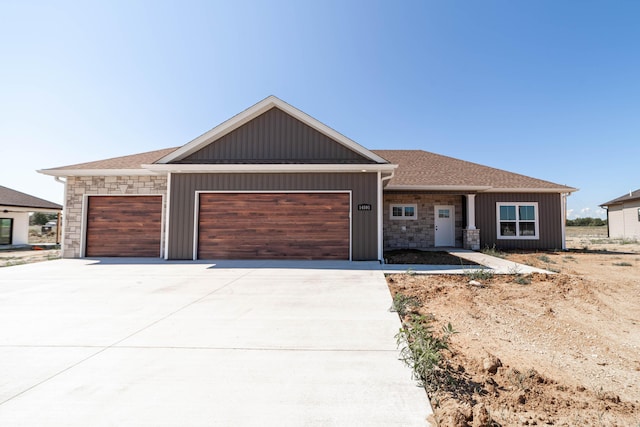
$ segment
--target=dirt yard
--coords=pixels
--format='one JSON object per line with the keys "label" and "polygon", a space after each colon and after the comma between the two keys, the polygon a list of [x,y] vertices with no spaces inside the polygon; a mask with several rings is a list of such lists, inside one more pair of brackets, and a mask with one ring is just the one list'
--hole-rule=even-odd
{"label": "dirt yard", "polygon": [[507,259],[559,272],[554,274],[496,276],[480,281],[481,285],[469,285],[469,277],[404,274],[387,276],[391,292],[418,297],[423,306],[416,311],[432,317],[435,332],[450,322],[458,333],[451,337],[450,351],[444,351],[446,381],[433,387],[430,396],[435,413],[434,426],[478,426],[549,425],[572,426],[640,426],[640,243],[636,241],[612,241],[601,235],[601,230],[586,229],[568,231],[569,251],[561,252],[499,254]]}

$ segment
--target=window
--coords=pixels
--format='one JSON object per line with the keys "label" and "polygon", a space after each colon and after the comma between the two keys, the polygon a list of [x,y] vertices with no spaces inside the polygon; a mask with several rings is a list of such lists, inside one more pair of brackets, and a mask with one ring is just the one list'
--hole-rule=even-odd
{"label": "window", "polygon": [[497,239],[539,239],[538,222],[538,204],[534,202],[526,203],[497,203]]}
{"label": "window", "polygon": [[12,238],[13,218],[0,218],[0,245],[8,245],[12,244]]}
{"label": "window", "polygon": [[640,208],[638,208],[638,221],[640,221]]}
{"label": "window", "polygon": [[399,204],[395,204],[390,206],[390,218],[392,219],[409,220],[413,220],[417,219],[417,204],[405,204],[401,205]]}

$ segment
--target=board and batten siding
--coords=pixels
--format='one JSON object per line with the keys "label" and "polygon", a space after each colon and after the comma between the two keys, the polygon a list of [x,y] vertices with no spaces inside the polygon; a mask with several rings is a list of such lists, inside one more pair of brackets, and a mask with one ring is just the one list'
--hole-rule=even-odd
{"label": "board and batten siding", "polygon": [[[301,173],[263,174],[259,173],[245,174],[228,173],[224,174],[172,174],[170,181],[170,205],[167,255],[169,259],[193,259],[195,191],[248,191],[271,192],[348,190],[352,192],[351,234],[352,260],[374,260],[378,259],[377,246],[377,173],[362,173]],[[371,211],[358,211],[357,204],[371,204]]]}
{"label": "board and batten siding", "polygon": [[635,239],[640,238],[640,215],[639,211],[640,207],[640,200],[633,200],[631,201],[627,201],[622,204],[608,206],[609,237],[614,238],[620,238]]}
{"label": "board and batten siding", "polygon": [[190,164],[210,164],[229,163],[252,164],[270,163],[279,164],[294,163],[317,164],[370,164],[375,162],[364,157],[279,109],[274,107],[247,123],[181,160],[171,163]]}
{"label": "board and batten siding", "polygon": [[[476,226],[480,231],[480,239],[482,247],[494,245],[499,248],[510,249],[558,249],[563,247],[562,236],[561,195],[557,193],[478,193],[475,200],[476,218]],[[539,230],[540,239],[497,239],[497,220],[496,205],[500,202],[538,202]]]}

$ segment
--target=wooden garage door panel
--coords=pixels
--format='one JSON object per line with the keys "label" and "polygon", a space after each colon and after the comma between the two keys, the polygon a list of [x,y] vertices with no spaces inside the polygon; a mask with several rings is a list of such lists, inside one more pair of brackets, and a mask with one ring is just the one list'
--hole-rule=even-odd
{"label": "wooden garage door panel", "polygon": [[348,193],[202,193],[200,197],[198,245],[198,259],[338,259],[345,260],[349,259],[350,213],[350,198]]}
{"label": "wooden garage door panel", "polygon": [[94,196],[88,199],[87,229],[86,240],[86,256],[105,257],[160,257],[162,197],[158,196]]}

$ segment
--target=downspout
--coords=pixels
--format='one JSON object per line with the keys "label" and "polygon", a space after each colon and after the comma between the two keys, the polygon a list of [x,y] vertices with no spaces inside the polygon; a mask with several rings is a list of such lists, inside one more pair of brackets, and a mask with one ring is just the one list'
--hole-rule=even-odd
{"label": "downspout", "polygon": [[165,260],[169,260],[169,235],[170,219],[169,215],[171,203],[170,204],[171,194],[171,180],[172,176],[171,172],[167,172],[167,192],[166,196],[164,200],[165,204],[164,209],[164,222],[165,220],[164,229],[164,248],[162,256]]}
{"label": "downspout", "polygon": [[567,217],[566,219],[567,205],[567,197],[571,195],[571,193],[561,193],[561,212],[562,220],[561,224],[562,238],[562,249],[563,251],[567,249],[566,240],[566,225]]}
{"label": "downspout", "polygon": [[[66,223],[66,215],[64,211],[67,201],[67,181],[62,179],[58,176],[54,176],[55,181],[64,185],[64,195],[62,217],[62,222],[60,218],[60,214],[58,214],[57,226],[56,233],[56,243],[59,244],[64,240],[64,236],[65,230],[64,224]],[[61,250],[63,256],[65,251]]]}
{"label": "downspout", "polygon": [[378,256],[380,264],[384,264],[383,249],[383,188],[383,182],[391,179],[395,176],[395,171],[392,171],[390,175],[382,178],[380,170],[378,172]]}

